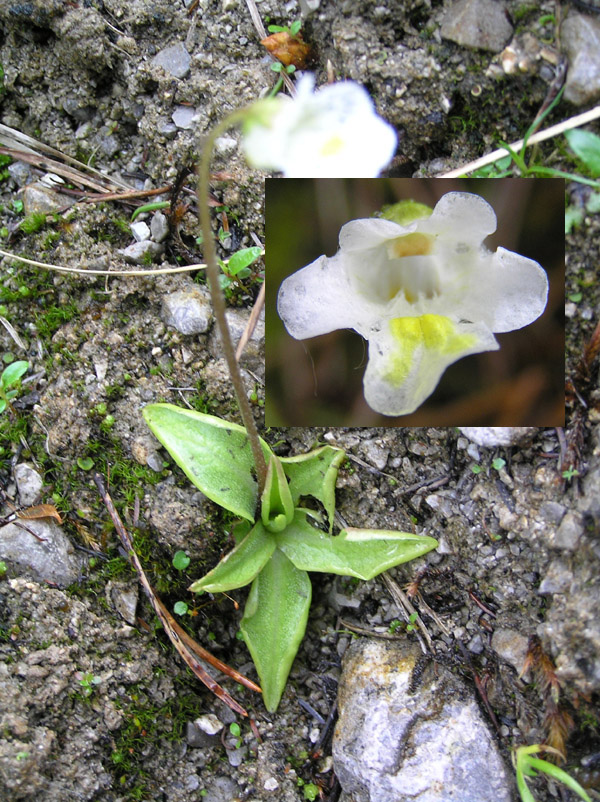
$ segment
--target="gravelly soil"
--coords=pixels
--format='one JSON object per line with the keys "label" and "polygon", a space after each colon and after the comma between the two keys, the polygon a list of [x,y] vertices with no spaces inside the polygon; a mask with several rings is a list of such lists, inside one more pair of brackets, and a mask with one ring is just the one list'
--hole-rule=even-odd
{"label": "gravelly soil", "polygon": [[[180,386],[189,402],[232,420],[238,416],[213,334],[184,336],[161,321],[162,297],[192,284],[188,277],[109,278],[58,275],[4,261],[2,312],[28,346],[21,352],[5,329],[0,330],[0,350],[31,360],[30,382],[16,418],[0,418],[2,481],[10,488],[14,461],[33,463],[45,479],[44,497],[68,514],[64,529],[78,546],[95,539],[110,559],[85,568],[78,584],[62,590],[9,573],[0,586],[2,658],[0,665],[0,774],[11,800],[78,800],[303,799],[298,780],[324,782],[324,799],[335,799],[327,740],[320,758],[308,756],[324,729],[297,702],[304,699],[326,720],[334,701],[341,656],[350,636],[339,632],[338,615],[362,627],[386,627],[399,616],[380,580],[359,584],[318,580],[308,631],[278,713],[268,717],[250,693],[225,685],[255,716],[263,743],[242,723],[242,744],[231,734],[196,747],[186,743],[186,723],[213,710],[228,726],[231,715],[186,672],[153,622],[153,613],[141,597],[136,627],[125,624],[114,610],[111,590],[137,589],[88,475],[77,468],[77,458],[90,456],[105,475],[110,471],[112,493],[128,525],[136,522],[142,559],[168,606],[186,595],[185,587],[227,548],[227,520],[192,489],[161,452],[158,472],[145,464],[154,447],[139,414],[143,404],[156,400],[181,401]],[[488,695],[503,725],[503,744],[531,742],[544,736],[542,696],[534,684],[516,680],[516,670],[496,657],[466,587],[497,608],[492,627],[539,635],[560,669],[566,706],[575,721],[567,766],[577,769],[583,756],[598,751],[597,691],[598,633],[593,614],[598,604],[598,420],[588,397],[577,457],[581,483],[563,483],[556,465],[560,448],[555,429],[545,430],[525,449],[474,452],[453,429],[272,430],[265,435],[283,453],[298,453],[325,437],[362,461],[348,463],[340,473],[339,510],[349,524],[387,528],[416,528],[440,538],[441,549],[426,562],[450,573],[424,587],[428,599],[456,638],[463,640],[479,673],[491,675]],[[203,3],[194,22],[182,6],[165,0],[68,4],[55,0],[0,7],[0,61],[5,71],[2,122],[105,170],[145,174],[126,178],[133,185],[165,185],[199,152],[191,133],[169,128],[173,106],[191,104],[199,110],[199,134],[274,81],[245,8],[233,2]],[[521,135],[545,95],[547,84],[537,76],[520,77],[516,110],[513,84],[496,84],[483,74],[491,57],[440,42],[433,35],[440,3],[400,3],[384,22],[371,21],[372,5],[359,1],[325,5],[306,25],[306,38],[316,43],[320,73],[331,59],[335,73],[361,81],[371,90],[380,111],[404,132],[402,157],[392,169],[400,175],[456,164],[491,146],[495,132],[508,141]],[[82,267],[125,266],[115,252],[129,243],[129,208],[81,204],[70,220],[52,221],[38,234],[11,236],[8,246],[21,254]],[[600,310],[595,273],[599,240],[598,218],[590,217],[572,237],[567,264],[567,292],[585,291],[568,323],[567,364],[571,376]],[[235,149],[217,156],[212,169],[230,174],[211,183],[216,199],[230,208],[235,247],[253,244],[251,233],[263,238],[262,177],[249,170]],[[200,609],[191,624],[196,638],[229,663],[251,674],[248,653],[235,636],[239,614],[227,598]],[[178,40],[194,55],[190,75],[180,81],[149,65],[153,55]],[[575,548],[556,547],[559,511],[549,501],[581,514]],[[402,105],[386,90],[399,67],[387,52],[399,36],[406,48],[401,65],[410,86]],[[573,594],[537,592],[553,563],[570,575]],[[20,219],[12,205],[18,187],[8,179],[0,185],[3,224],[12,232]],[[258,289],[251,281],[230,300],[246,316]],[[182,241],[199,262],[192,213],[182,220]],[[169,562],[178,547],[193,557],[186,576],[178,577]],[[266,0],[259,9],[277,23],[290,20],[282,4]],[[256,352],[245,365],[255,374],[257,420],[261,419],[260,363]],[[171,240],[164,257],[169,265],[187,254]],[[89,672],[100,679],[87,697],[80,679]],[[524,16],[522,25],[531,27],[551,3]],[[432,58],[442,66],[426,80],[419,78]],[[455,649],[431,624],[439,649]],[[405,493],[406,489],[437,478],[445,483]],[[482,85],[485,104],[474,105],[473,85]],[[402,585],[413,573],[413,566],[393,572]],[[538,800],[558,798],[540,782]],[[496,455],[507,460],[503,472],[490,466]],[[453,99],[453,113],[444,112],[443,96]]]}

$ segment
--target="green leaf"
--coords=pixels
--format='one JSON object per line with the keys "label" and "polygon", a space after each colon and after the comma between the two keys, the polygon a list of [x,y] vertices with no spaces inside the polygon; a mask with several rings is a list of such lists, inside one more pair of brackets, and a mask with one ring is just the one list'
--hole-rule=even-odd
{"label": "green leaf", "polygon": [[174,606],[173,609],[176,615],[184,615],[188,612],[188,607],[187,603],[182,601],[177,601]]}
{"label": "green leaf", "polygon": [[600,137],[592,132],[578,128],[576,128],[564,133],[572,150],[586,165],[594,177],[600,176]]}
{"label": "green leaf", "polygon": [[189,566],[190,562],[190,558],[183,550],[179,550],[173,555],[172,563],[176,570],[183,571]]}
{"label": "green leaf", "polygon": [[226,266],[226,272],[232,275],[237,275],[242,269],[247,267],[250,265],[260,257],[263,249],[257,246],[247,248],[243,249],[233,254],[229,259]]}
{"label": "green leaf", "polygon": [[273,454],[269,463],[265,486],[261,499],[261,517],[265,528],[271,532],[281,532],[292,520],[294,516],[294,507],[290,490],[280,460]]}
{"label": "green leaf", "polygon": [[291,36],[296,37],[299,32],[302,26],[302,21],[300,20],[296,20],[291,24],[290,28],[290,32]]}
{"label": "green leaf", "polygon": [[254,581],[247,602],[240,628],[257,670],[263,692],[264,704],[269,712],[274,712],[277,708],[286,683],[289,672],[305,632],[310,605],[312,588],[308,574],[294,567],[284,554],[276,549],[271,559]]}
{"label": "green leaf", "polygon": [[390,568],[423,555],[436,547],[438,542],[433,538],[401,532],[380,530],[346,529],[336,536],[330,536],[316,529],[306,521],[305,512],[297,510],[292,524],[283,532],[276,536],[277,545],[298,569],[349,576],[367,580]]}
{"label": "green leaf", "polygon": [[543,772],[566,785],[586,802],[591,802],[590,797],[578,782],[561,768],[545,760],[533,757],[528,757],[527,762],[529,766]]}
{"label": "green leaf", "polygon": [[217,566],[190,586],[189,590],[193,592],[207,591],[212,593],[223,592],[245,586],[252,582],[272,556],[276,546],[275,538],[258,522],[251,530],[218,564]]}
{"label": "green leaf", "polygon": [[[245,429],[241,426],[193,410],[183,409],[171,404],[152,404],[143,408],[143,415],[149,428],[192,482],[197,487],[211,500],[247,520],[254,521],[257,499],[257,486],[252,474],[254,463]],[[260,440],[267,462],[272,453],[267,444]]]}
{"label": "green leaf", "polygon": [[338,470],[345,457],[345,451],[331,446],[325,446],[305,454],[281,459],[282,466],[288,478],[294,506],[298,505],[299,497],[312,496],[322,503],[327,513],[329,522],[329,532],[332,530],[335,508],[335,487]]}
{"label": "green leaf", "polygon": [[19,380],[29,367],[29,362],[20,360],[21,361],[16,361],[6,367],[0,376],[2,385],[5,388],[9,387]]}

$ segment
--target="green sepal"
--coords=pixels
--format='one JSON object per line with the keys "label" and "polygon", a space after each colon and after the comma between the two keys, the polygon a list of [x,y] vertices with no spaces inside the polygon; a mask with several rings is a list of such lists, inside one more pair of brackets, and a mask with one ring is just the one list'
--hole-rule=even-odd
{"label": "green sepal", "polygon": [[345,451],[331,446],[325,446],[305,454],[281,459],[284,471],[288,478],[294,506],[298,505],[299,499],[304,496],[312,496],[322,503],[327,513],[329,522],[329,531],[332,531],[335,508],[335,488],[338,470],[345,457]]}
{"label": "green sepal", "polygon": [[[243,427],[213,416],[167,404],[160,403],[146,406],[143,410],[143,415],[149,428],[196,487],[211,500],[246,520],[254,521],[257,501],[257,486],[252,474],[254,462],[246,431]],[[262,449],[267,462],[272,453],[268,445],[261,440]]]}
{"label": "green sepal", "polygon": [[189,590],[193,592],[200,592],[205,591],[214,593],[223,592],[245,586],[253,581],[271,557],[275,549],[275,541],[272,535],[258,522],[242,540],[209,572],[190,586]]}
{"label": "green sepal", "polygon": [[291,493],[280,460],[273,454],[269,463],[265,485],[261,498],[261,519],[266,529],[274,533],[283,531],[292,520],[294,516],[294,506]]}
{"label": "green sepal", "polygon": [[240,628],[257,670],[263,692],[264,704],[269,712],[274,712],[277,708],[293,662],[305,632],[311,600],[311,584],[307,573],[296,568],[281,551],[276,549],[271,559],[252,584]]}
{"label": "green sepal", "polygon": [[291,561],[300,570],[337,574],[367,580],[390,568],[423,555],[437,546],[437,541],[431,537],[393,531],[348,528],[336,536],[330,536],[309,524],[303,511],[297,510],[292,524],[276,537],[278,547]]}
{"label": "green sepal", "polygon": [[390,220],[404,226],[408,225],[416,220],[428,218],[433,212],[433,208],[421,203],[411,200],[404,200],[397,203],[384,206],[375,216],[383,219]]}

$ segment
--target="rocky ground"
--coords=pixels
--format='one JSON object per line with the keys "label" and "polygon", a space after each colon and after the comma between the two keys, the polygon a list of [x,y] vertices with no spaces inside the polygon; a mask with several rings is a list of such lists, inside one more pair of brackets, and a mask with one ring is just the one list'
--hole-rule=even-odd
{"label": "rocky ground", "polygon": [[[358,583],[319,577],[305,639],[277,714],[266,715],[258,697],[226,680],[223,685],[249,710],[261,737],[205,690],[176,657],[123,554],[91,478],[89,463],[104,476],[154,585],[169,608],[185,599],[195,614],[184,619],[198,641],[228,663],[253,676],[245,646],[236,638],[243,591],[202,605],[187,593],[189,583],[217,561],[229,543],[230,520],[190,485],[149,434],[141,417],[143,404],[164,399],[237,420],[237,411],[213,326],[202,273],[107,278],[88,271],[129,267],[119,252],[134,242],[130,226],[133,207],[108,201],[65,208],[75,198],[43,189],[43,199],[20,191],[39,176],[33,167],[17,163],[2,169],[0,247],[27,257],[87,270],[89,275],[58,274],[5,258],[0,267],[0,353],[31,362],[13,412],[0,414],[0,480],[15,504],[53,503],[65,521],[0,527],[6,571],[0,583],[0,800],[102,800],[290,800],[339,798],[335,770],[350,786],[340,729],[332,749],[331,730],[342,657],[360,629],[415,641],[382,579]],[[478,446],[455,429],[271,429],[264,436],[282,454],[299,453],[324,440],[348,450],[338,484],[339,512],[350,525],[419,531],[439,538],[438,551],[391,574],[401,588],[427,564],[420,591],[439,623],[419,607],[439,658],[422,666],[424,683],[413,692],[425,698],[438,679],[451,697],[473,702],[498,765],[500,795],[514,799],[509,747],[548,738],[549,696],[534,669],[519,679],[529,637],[537,634],[561,681],[559,715],[572,717],[565,765],[598,797],[599,724],[598,539],[599,432],[594,357],[580,364],[598,317],[599,216],[585,213],[569,239],[567,266],[567,372],[578,393],[570,392],[566,432],[542,428],[523,446]],[[252,101],[275,81],[245,5],[234,0],[203,2],[189,15],[184,3],[145,0],[68,3],[36,2],[0,5],[0,64],[4,72],[1,121],[140,190],[169,185],[194,163],[208,129],[236,107]],[[392,176],[433,175],[523,134],[546,95],[555,67],[540,51],[556,49],[553,3],[506,3],[511,29],[498,20],[492,50],[481,50],[482,42],[453,42],[451,3],[416,1],[392,5],[324,1],[305,19],[305,38],[315,45],[315,72],[359,80],[372,94],[379,110],[402,134]],[[219,256],[263,240],[263,177],[244,165],[236,131],[221,138],[212,169],[213,223],[224,230]],[[200,262],[193,195],[182,192],[191,209],[175,219],[166,240],[163,220],[146,216],[155,245],[137,267],[149,269]],[[261,422],[263,396],[262,331],[259,327],[242,360],[257,420]],[[240,336],[258,292],[262,268],[228,292],[230,321]],[[514,33],[537,42],[525,71],[506,76],[499,53]],[[263,22],[288,23],[300,14],[295,5],[266,0],[258,5]],[[555,143],[542,146],[537,157],[544,165],[575,169],[567,151]],[[565,118],[584,102],[574,90],[547,122]],[[537,800],[562,799],[558,786],[535,780]],[[586,192],[569,184],[567,203],[585,210]],[[170,560],[182,548],[192,557],[188,570],[177,573]],[[496,729],[476,688],[475,677],[483,686],[498,725]],[[576,23],[581,51],[594,17]],[[582,81],[593,92],[593,76]]]}

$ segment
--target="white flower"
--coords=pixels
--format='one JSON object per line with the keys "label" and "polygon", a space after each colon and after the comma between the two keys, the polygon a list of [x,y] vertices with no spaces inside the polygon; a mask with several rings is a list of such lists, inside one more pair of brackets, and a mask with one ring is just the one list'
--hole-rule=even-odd
{"label": "white flower", "polygon": [[362,86],[349,81],[331,84],[314,92],[314,76],[305,74],[297,83],[297,96],[293,99],[282,95],[256,103],[256,113],[251,112],[244,126],[243,148],[249,163],[258,168],[282,171],[286,177],[375,177],[390,162],[396,149],[397,139],[394,129],[377,115],[371,98]]}
{"label": "white flower", "polygon": [[524,327],[539,317],[545,309],[548,289],[547,275],[537,262],[499,247],[493,254],[480,243],[497,228],[494,210],[478,195],[451,191],[442,197],[433,210],[415,203],[402,211],[402,223],[379,218],[353,220],[340,229],[340,251],[330,259],[324,256],[284,280],[278,293],[278,312],[290,334],[297,339],[312,337],[343,328],[353,328],[369,341],[369,360],[364,379],[365,400],[375,410],[386,415],[400,415],[412,412],[434,391],[445,368],[463,356],[500,348],[492,332],[506,332]]}

